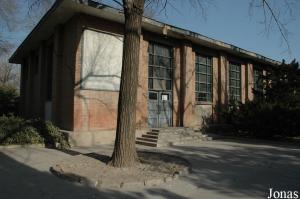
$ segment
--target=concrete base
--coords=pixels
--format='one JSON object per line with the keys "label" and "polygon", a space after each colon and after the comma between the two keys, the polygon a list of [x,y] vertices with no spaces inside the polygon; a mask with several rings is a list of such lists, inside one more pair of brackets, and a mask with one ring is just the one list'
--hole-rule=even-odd
{"label": "concrete base", "polygon": [[[116,132],[115,130],[111,130],[91,131],[67,131],[61,130],[61,132],[66,133],[70,144],[73,148],[73,146],[78,146],[87,147],[100,145],[105,144],[113,144],[115,140],[115,136]],[[136,137],[140,136],[144,133],[148,131],[148,129],[137,129],[136,132]]]}

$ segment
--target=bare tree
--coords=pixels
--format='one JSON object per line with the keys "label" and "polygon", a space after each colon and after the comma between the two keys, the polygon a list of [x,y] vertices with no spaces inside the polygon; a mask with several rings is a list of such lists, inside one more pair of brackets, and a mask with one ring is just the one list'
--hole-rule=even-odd
{"label": "bare tree", "polygon": [[5,33],[5,32],[9,32],[13,30],[15,26],[14,26],[17,21],[17,19],[16,14],[19,7],[18,6],[18,1],[16,0],[3,0],[1,1],[0,12],[0,56],[4,55],[3,54],[3,53],[7,53],[12,46],[11,42],[10,42]]}
{"label": "bare tree", "polygon": [[252,16],[255,11],[261,11],[263,16],[263,17],[260,21],[260,23],[264,26],[264,30],[263,33],[268,36],[275,29],[277,29],[281,36],[282,41],[285,43],[287,50],[288,53],[291,54],[291,50],[289,41],[288,36],[289,38],[289,32],[287,28],[288,23],[290,23],[294,18],[294,9],[296,8],[297,0],[284,0],[280,1],[272,0],[250,0],[249,5],[249,15]]}
{"label": "bare tree", "polygon": [[4,85],[13,87],[17,89],[19,86],[20,77],[18,68],[16,65],[8,63],[7,61],[7,57],[3,57],[0,62],[0,84],[1,86]]}

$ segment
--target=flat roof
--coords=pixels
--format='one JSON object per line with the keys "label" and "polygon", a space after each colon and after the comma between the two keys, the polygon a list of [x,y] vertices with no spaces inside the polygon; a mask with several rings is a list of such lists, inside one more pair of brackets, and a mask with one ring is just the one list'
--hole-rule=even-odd
{"label": "flat roof", "polygon": [[[38,47],[42,41],[48,39],[54,32],[57,25],[66,23],[71,17],[78,13],[81,13],[106,19],[115,22],[124,23],[124,16],[122,11],[104,4],[98,3],[91,0],[56,0],[52,7],[47,12],[12,55],[8,62],[20,64],[23,58],[29,54],[31,50],[38,48]],[[188,40],[195,44],[198,44],[210,48],[223,51],[238,57],[250,59],[257,62],[274,65],[281,64],[277,61],[264,56],[238,47],[218,40],[213,39],[198,33],[177,27],[164,23],[158,21],[147,17],[143,17],[142,29],[145,30],[167,36],[172,38]]]}

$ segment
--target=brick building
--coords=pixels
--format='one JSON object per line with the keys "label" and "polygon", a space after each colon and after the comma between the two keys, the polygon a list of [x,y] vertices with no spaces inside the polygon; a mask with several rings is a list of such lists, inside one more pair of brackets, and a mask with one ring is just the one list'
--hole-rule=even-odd
{"label": "brick building", "polygon": [[[122,57],[123,23],[124,19],[121,12],[107,6],[90,1],[64,0],[57,0],[51,8],[10,58],[10,62],[21,64],[21,114],[26,117],[38,117],[52,121],[63,130],[69,133],[74,143],[78,145],[87,145],[112,142],[115,135],[118,95]],[[179,126],[200,128],[204,118],[212,117],[216,121],[219,107],[228,103],[229,99],[243,101],[253,99],[252,88],[256,86],[256,78],[265,68],[279,63],[252,52],[204,36],[196,33],[159,22],[148,18],[144,18],[140,46],[139,78],[137,104],[137,135],[146,129],[153,127]]]}

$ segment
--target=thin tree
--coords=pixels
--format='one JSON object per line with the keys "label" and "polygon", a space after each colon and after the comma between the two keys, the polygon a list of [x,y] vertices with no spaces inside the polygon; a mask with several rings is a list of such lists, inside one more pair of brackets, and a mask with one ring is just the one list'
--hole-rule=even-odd
{"label": "thin tree", "polygon": [[138,83],[139,52],[140,50],[140,39],[142,23],[142,19],[144,10],[144,0],[123,0],[123,5],[125,21],[124,30],[123,58],[119,96],[118,106],[117,127],[114,151],[110,163],[111,165],[117,167],[129,167],[134,165],[137,160],[137,155],[135,146],[136,114],[137,87]]}

